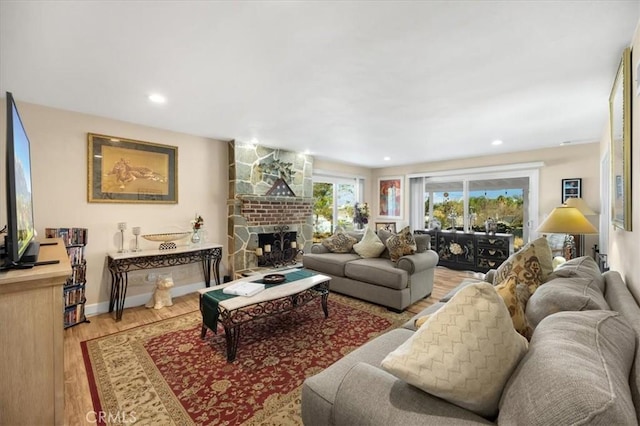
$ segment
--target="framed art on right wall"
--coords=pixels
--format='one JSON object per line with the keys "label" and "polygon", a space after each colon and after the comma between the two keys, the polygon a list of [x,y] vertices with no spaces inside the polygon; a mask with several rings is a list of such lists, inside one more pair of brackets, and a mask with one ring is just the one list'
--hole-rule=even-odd
{"label": "framed art on right wall", "polygon": [[613,226],[631,232],[632,211],[631,164],[631,105],[632,99],[631,76],[631,60],[630,49],[626,48],[623,52],[619,67],[610,96],[610,133],[611,145],[610,149],[611,165],[611,222]]}
{"label": "framed art on right wall", "polygon": [[582,198],[581,178],[574,178],[572,179],[562,179],[562,203],[564,204],[568,198]]}

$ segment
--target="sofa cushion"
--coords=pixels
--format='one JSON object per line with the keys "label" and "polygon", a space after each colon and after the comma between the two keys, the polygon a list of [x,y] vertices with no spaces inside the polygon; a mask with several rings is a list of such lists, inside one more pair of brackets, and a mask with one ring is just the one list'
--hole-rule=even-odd
{"label": "sofa cushion", "polygon": [[534,241],[527,244],[520,250],[512,255],[503,263],[498,268],[494,277],[494,284],[502,283],[509,275],[515,275],[519,282],[528,286],[530,293],[533,293],[539,285],[545,282],[552,271],[552,256],[550,247],[545,237],[541,237]]}
{"label": "sofa cushion", "polygon": [[530,298],[526,308],[526,317],[534,328],[546,317],[557,312],[568,311],[609,310],[610,308],[606,301],[597,281],[591,278],[575,278],[556,278],[540,286],[534,294]]}
{"label": "sofa cushion", "polygon": [[399,290],[406,288],[409,282],[409,276],[408,272],[400,268],[396,268],[394,264],[387,259],[381,258],[369,258],[365,259],[359,259],[346,263],[344,269],[344,276],[355,280]]}
{"label": "sofa cushion", "polygon": [[327,238],[322,241],[322,245],[329,249],[332,253],[348,253],[352,251],[353,245],[357,243],[357,239],[345,233],[340,231],[336,231],[333,235]]}
{"label": "sofa cushion", "polygon": [[500,404],[498,424],[530,425],[591,424],[614,425],[636,424],[637,420],[628,381],[636,343],[634,332],[620,313],[609,311],[590,311],[586,312],[563,312],[545,318],[536,329],[530,344],[530,349],[506,385]]}
{"label": "sofa cushion", "polygon": [[[525,308],[526,302],[520,294],[520,298],[517,290],[518,282],[517,277],[510,275],[505,280],[494,287],[496,291],[502,298],[510,314],[514,328],[517,332],[529,340],[533,331],[525,315]],[[528,298],[528,292],[526,286],[521,285],[527,293]]]}
{"label": "sofa cushion", "polygon": [[417,246],[414,238],[409,226],[407,226],[396,234],[391,235],[386,241],[385,245],[389,251],[390,259],[395,263],[401,256],[408,255],[415,253],[417,249]]}
{"label": "sofa cushion", "polygon": [[[327,368],[306,379],[303,385],[301,409],[304,424],[321,425],[333,424],[333,405],[339,388],[346,374],[360,361],[377,367],[385,356],[412,335],[412,331],[401,329],[396,329],[379,336],[351,352]],[[312,367],[321,370],[321,366]]]}
{"label": "sofa cushion", "polygon": [[430,315],[426,323],[415,332],[413,336],[382,360],[382,367],[399,378],[429,393],[486,417],[495,416],[503,387],[526,350],[528,341],[514,330],[510,316],[503,302],[493,287],[486,283],[476,283],[463,288],[444,306]]}
{"label": "sofa cushion", "polygon": [[605,291],[605,280],[596,262],[591,257],[585,256],[569,260],[557,267],[549,276],[547,280],[549,281],[555,278],[579,277],[582,278],[591,278],[603,294]]}
{"label": "sofa cushion", "polygon": [[385,248],[385,245],[371,228],[367,227],[363,236],[360,242],[354,244],[353,249],[359,255],[364,258],[378,258]]}
{"label": "sofa cushion", "polygon": [[304,267],[323,273],[339,277],[345,277],[345,265],[354,260],[360,259],[360,256],[354,253],[326,253],[320,254],[311,253],[303,255],[302,262]]}

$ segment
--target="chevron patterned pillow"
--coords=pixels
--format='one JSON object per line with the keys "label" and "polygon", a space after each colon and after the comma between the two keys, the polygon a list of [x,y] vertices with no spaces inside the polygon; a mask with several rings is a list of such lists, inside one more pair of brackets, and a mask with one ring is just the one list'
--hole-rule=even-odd
{"label": "chevron patterned pillow", "polygon": [[407,340],[382,361],[383,368],[400,379],[427,392],[488,418],[497,416],[498,405],[504,386],[527,349],[527,340],[515,331],[510,315],[502,299],[489,283],[474,283],[462,289],[444,306],[430,316],[426,322]]}

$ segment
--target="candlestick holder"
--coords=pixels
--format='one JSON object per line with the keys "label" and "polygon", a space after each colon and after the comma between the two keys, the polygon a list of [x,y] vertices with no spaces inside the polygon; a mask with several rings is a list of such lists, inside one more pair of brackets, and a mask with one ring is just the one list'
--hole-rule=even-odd
{"label": "candlestick holder", "polygon": [[138,252],[142,250],[139,247],[139,236],[141,233],[141,228],[139,227],[133,227],[132,230],[132,232],[135,237],[135,247],[133,250],[134,252]]}
{"label": "candlestick holder", "polygon": [[125,222],[122,222],[118,223],[118,229],[120,230],[121,234],[120,248],[117,253],[124,253],[128,252],[128,251],[124,249],[124,232],[127,228],[127,223]]}

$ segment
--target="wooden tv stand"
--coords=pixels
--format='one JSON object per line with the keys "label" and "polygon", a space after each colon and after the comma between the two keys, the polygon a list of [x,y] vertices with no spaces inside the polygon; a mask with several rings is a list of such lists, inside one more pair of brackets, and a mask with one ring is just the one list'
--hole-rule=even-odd
{"label": "wooden tv stand", "polygon": [[34,424],[62,425],[64,421],[64,374],[63,351],[63,283],[72,272],[63,241],[58,238],[58,244],[41,246],[38,261],[60,260],[57,264],[40,265],[30,269],[19,269],[0,272],[0,382],[0,425]]}

